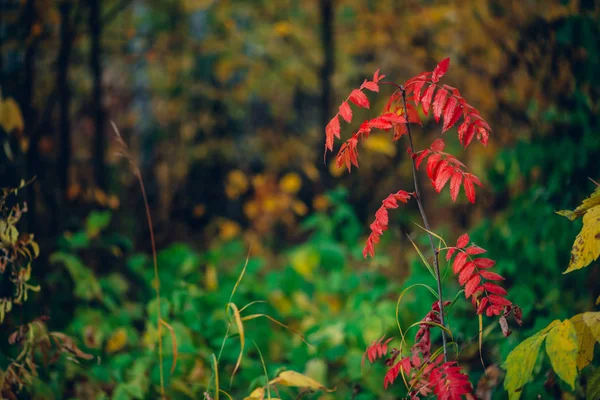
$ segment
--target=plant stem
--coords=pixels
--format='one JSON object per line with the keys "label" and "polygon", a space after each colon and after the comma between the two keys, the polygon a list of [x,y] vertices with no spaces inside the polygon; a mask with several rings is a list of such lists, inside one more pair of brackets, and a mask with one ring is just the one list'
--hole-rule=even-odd
{"label": "plant stem", "polygon": [[[424,208],[420,192],[415,158],[412,158],[412,168],[415,192],[415,196],[417,203],[423,222],[428,233],[429,240],[434,256],[434,270],[437,282],[437,290],[439,299],[440,315],[440,324],[445,328],[443,304],[443,297],[438,255],[440,255],[434,244],[433,237],[431,230]],[[404,87],[400,86],[403,101],[404,113],[410,146],[411,154],[415,154],[413,142],[410,125],[408,121],[406,96]],[[447,344],[445,332],[443,328],[441,331],[443,346],[444,361],[447,361]]]}

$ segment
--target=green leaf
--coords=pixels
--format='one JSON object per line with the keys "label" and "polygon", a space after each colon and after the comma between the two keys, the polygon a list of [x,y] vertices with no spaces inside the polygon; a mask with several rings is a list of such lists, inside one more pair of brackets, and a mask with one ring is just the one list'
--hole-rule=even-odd
{"label": "green leaf", "polygon": [[548,331],[560,324],[560,320],[555,320],[542,330],[531,337],[525,340],[516,347],[507,357],[505,362],[502,367],[507,371],[504,383],[504,387],[507,391],[509,395],[509,400],[514,400],[519,399],[523,387],[530,379],[534,369],[540,349]]}
{"label": "green leaf", "polygon": [[80,258],[72,254],[62,252],[58,252],[51,255],[50,260],[51,264],[59,263],[64,265],[69,273],[75,284],[75,297],[87,300],[98,299],[102,298],[102,291],[99,283],[91,269],[84,265]]}
{"label": "green leaf", "polygon": [[593,373],[588,379],[587,383],[586,398],[588,400],[600,400],[600,368],[597,368]]}
{"label": "green leaf", "polygon": [[550,359],[551,364],[557,375],[574,389],[575,381],[577,374],[577,362],[578,352],[577,333],[573,323],[569,320],[565,320],[559,325],[555,327],[547,334],[546,343],[546,351]]}
{"label": "green leaf", "polygon": [[98,235],[101,231],[107,228],[110,223],[112,215],[111,211],[93,211],[88,215],[86,222],[86,232],[89,237],[94,237]]}

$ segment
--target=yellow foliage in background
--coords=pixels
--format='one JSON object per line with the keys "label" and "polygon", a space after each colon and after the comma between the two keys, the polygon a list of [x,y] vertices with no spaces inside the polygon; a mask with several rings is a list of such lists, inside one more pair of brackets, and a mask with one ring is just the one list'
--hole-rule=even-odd
{"label": "yellow foliage in background", "polygon": [[22,131],[24,128],[24,123],[22,114],[20,109],[17,103],[13,98],[9,98],[3,99],[0,94],[0,125],[5,131],[9,133],[15,130]]}
{"label": "yellow foliage in background", "polygon": [[123,328],[119,328],[111,335],[106,344],[106,352],[113,353],[119,351],[125,347],[127,343],[127,331]]}

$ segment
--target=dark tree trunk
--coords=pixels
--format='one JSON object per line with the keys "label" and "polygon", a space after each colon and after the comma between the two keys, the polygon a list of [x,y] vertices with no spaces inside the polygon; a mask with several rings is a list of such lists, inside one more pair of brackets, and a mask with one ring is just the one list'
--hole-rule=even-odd
{"label": "dark tree trunk", "polygon": [[73,33],[71,19],[71,15],[72,5],[70,1],[66,1],[61,4],[59,8],[61,16],[60,37],[60,45],[57,63],[57,88],[59,104],[59,149],[60,151],[57,165],[58,169],[58,176],[61,193],[61,201],[67,202],[67,193],[69,182],[69,169],[71,162],[71,129],[69,108],[70,110],[71,94],[68,80],[69,64],[73,41]]}
{"label": "dark tree trunk", "polygon": [[[322,32],[322,45],[324,60],[320,73],[321,85],[322,90],[321,95],[321,114],[320,127],[323,131],[326,125],[332,117],[332,104],[333,98],[332,77],[334,69],[334,61],[335,53],[333,32],[334,18],[334,0],[320,0],[320,8]],[[318,165],[321,165],[325,176],[329,176],[323,163],[319,161]]]}
{"label": "dark tree trunk", "polygon": [[105,149],[106,145],[105,128],[105,113],[102,102],[103,95],[102,90],[101,38],[102,32],[102,23],[100,15],[101,11],[101,7],[100,0],[90,0],[90,7],[89,22],[91,43],[90,66],[93,79],[92,109],[95,129],[94,152],[94,166],[96,183],[101,189],[106,190],[107,186],[105,170]]}
{"label": "dark tree trunk", "polygon": [[[40,161],[38,148],[39,144],[39,130],[35,128],[36,121],[35,110],[33,106],[33,90],[35,79],[35,57],[38,41],[34,40],[26,47],[24,58],[23,73],[23,77],[20,102],[23,112],[25,132],[30,141],[27,157],[27,170],[25,179],[28,180],[39,174],[40,168]],[[28,0],[25,6],[23,18],[24,22],[23,42],[26,43],[31,34],[31,31],[36,19],[34,0]],[[36,199],[34,185],[27,188],[28,214],[28,221],[29,229],[33,232],[36,219]]]}

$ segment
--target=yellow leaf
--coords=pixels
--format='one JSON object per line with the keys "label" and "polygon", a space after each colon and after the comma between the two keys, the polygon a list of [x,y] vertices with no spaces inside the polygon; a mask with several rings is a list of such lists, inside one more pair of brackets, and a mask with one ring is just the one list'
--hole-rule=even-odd
{"label": "yellow leaf", "polygon": [[227,309],[232,308],[233,312],[235,323],[237,327],[240,340],[240,350],[237,361],[233,370],[230,380],[230,384],[232,384],[235,375],[240,366],[242,361],[245,344],[245,339],[244,328],[240,314],[238,309],[235,304],[230,302],[227,306]]}
{"label": "yellow leaf", "polygon": [[293,306],[290,300],[286,297],[282,291],[278,289],[274,291],[269,294],[269,303],[273,305],[277,310],[279,312],[283,315],[288,315],[293,310]]}
{"label": "yellow leaf", "polygon": [[372,151],[378,152],[390,156],[394,156],[396,153],[396,147],[390,136],[385,134],[371,134],[368,140],[364,141],[364,147]]}
{"label": "yellow leaf", "polygon": [[523,387],[530,379],[535,366],[539,351],[548,331],[561,323],[556,319],[546,328],[520,343],[507,357],[503,367],[507,372],[504,383],[504,387],[509,396],[509,400],[515,400],[519,399]]}
{"label": "yellow leaf", "polygon": [[297,250],[291,255],[291,263],[292,267],[297,273],[301,275],[307,279],[312,279],[315,268],[319,265],[320,259],[319,253],[313,249],[305,247]]}
{"label": "yellow leaf", "polygon": [[347,169],[343,166],[338,167],[336,161],[331,161],[333,162],[329,162],[329,166],[328,167],[330,174],[334,177],[340,177],[346,170]]}
{"label": "yellow leaf", "polygon": [[572,271],[586,267],[600,256],[600,204],[589,209],[583,218],[583,228],[576,238],[571,253],[571,258],[568,269],[563,273],[568,273]]}
{"label": "yellow leaf", "polygon": [[314,208],[318,211],[322,211],[326,210],[329,205],[329,199],[324,195],[321,194],[314,197],[313,202],[313,208]]}
{"label": "yellow leaf", "polygon": [[568,210],[563,210],[555,212],[558,214],[566,217],[572,221],[583,215],[590,209],[595,206],[600,205],[600,186],[598,186],[592,194],[587,198],[583,200],[582,204],[572,211]]}
{"label": "yellow leaf", "polygon": [[595,302],[595,305],[599,305],[600,303],[600,297],[599,295]]}
{"label": "yellow leaf", "polygon": [[550,359],[551,364],[557,375],[574,389],[575,379],[577,375],[577,366],[576,364],[578,356],[577,341],[577,335],[576,330],[573,324],[570,320],[565,320],[559,325],[553,328],[548,334],[546,340],[546,351]]}
{"label": "yellow leaf", "polygon": [[233,221],[228,220],[224,220],[220,225],[220,229],[219,234],[220,238],[224,240],[229,240],[237,236],[241,232],[241,228],[239,224]]}
{"label": "yellow leaf", "polygon": [[225,187],[225,191],[228,198],[232,199],[236,199],[247,191],[249,187],[249,183],[247,178],[245,174],[240,170],[233,170],[228,174],[227,181]]}
{"label": "yellow leaf", "polygon": [[323,385],[317,381],[305,375],[299,373],[295,371],[282,371],[278,377],[272,380],[269,384],[277,383],[284,386],[306,388],[314,390],[320,390],[330,392],[332,392],[336,389],[328,389]]}
{"label": "yellow leaf", "polygon": [[301,201],[297,200],[292,203],[292,208],[295,213],[299,216],[303,216],[307,214],[308,212],[308,207]]}
{"label": "yellow leaf", "polygon": [[301,177],[296,173],[291,172],[287,174],[280,179],[279,185],[282,191],[287,192],[285,193],[293,194],[297,193],[300,189],[302,185]]}
{"label": "yellow leaf", "polygon": [[600,342],[600,312],[588,312],[576,315],[570,319],[574,326],[576,331],[578,352],[577,357],[577,366],[580,371],[592,361],[594,356],[594,346],[596,341]]}
{"label": "yellow leaf", "polygon": [[0,125],[5,131],[9,133],[14,130],[24,130],[24,124],[23,117],[20,110],[19,106],[13,98],[8,98],[3,101],[0,97]]}
{"label": "yellow leaf", "polygon": [[208,291],[215,291],[218,287],[218,276],[217,271],[214,265],[208,265],[206,269],[205,276],[205,286]]}
{"label": "yellow leaf", "polygon": [[106,346],[106,352],[113,353],[118,351],[124,348],[127,343],[127,333],[124,328],[118,328],[111,336],[108,340]]}

